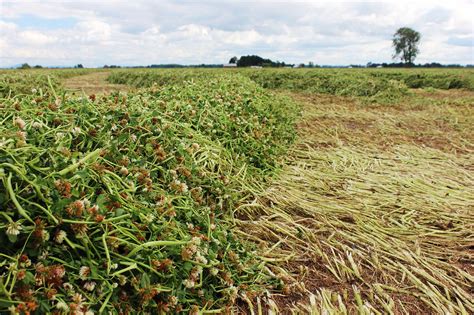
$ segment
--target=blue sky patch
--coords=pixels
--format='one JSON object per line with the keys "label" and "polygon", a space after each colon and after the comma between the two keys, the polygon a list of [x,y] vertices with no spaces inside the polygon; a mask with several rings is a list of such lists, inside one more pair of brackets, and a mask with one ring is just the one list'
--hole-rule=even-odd
{"label": "blue sky patch", "polygon": [[7,19],[7,21],[14,23],[20,27],[26,29],[46,30],[61,29],[65,29],[73,27],[77,23],[77,19],[70,17],[49,19],[40,17],[34,15],[26,14],[13,19]]}

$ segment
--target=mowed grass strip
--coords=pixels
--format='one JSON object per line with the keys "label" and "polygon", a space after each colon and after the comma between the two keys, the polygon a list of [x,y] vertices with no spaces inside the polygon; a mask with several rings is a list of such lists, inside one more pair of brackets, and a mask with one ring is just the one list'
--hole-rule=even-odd
{"label": "mowed grass strip", "polygon": [[474,121],[473,92],[415,91],[415,95],[390,106],[362,103],[354,99],[312,94],[292,94],[303,106],[304,117],[299,126],[300,142],[289,152],[287,164],[277,180],[264,194],[253,202],[238,209],[240,234],[259,243],[272,265],[271,270],[287,284],[282,293],[273,294],[268,307],[283,313],[298,312],[318,314],[338,313],[417,314],[437,313],[466,314],[474,312],[472,284],[474,280],[474,233]]}
{"label": "mowed grass strip", "polygon": [[110,76],[110,72],[101,71],[99,72],[95,72],[88,74],[77,76],[65,79],[63,83],[65,89],[72,92],[82,92],[88,95],[93,94],[116,92],[120,91],[122,92],[126,92],[130,90],[130,87],[124,84],[114,84],[107,82],[107,78]]}

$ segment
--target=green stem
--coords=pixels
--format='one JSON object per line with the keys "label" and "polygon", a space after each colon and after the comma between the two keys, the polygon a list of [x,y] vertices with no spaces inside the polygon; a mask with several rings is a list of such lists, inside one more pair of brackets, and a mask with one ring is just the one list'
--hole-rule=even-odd
{"label": "green stem", "polygon": [[18,213],[32,223],[34,223],[35,222],[31,219],[23,208],[18,201],[14,192],[11,181],[12,177],[12,173],[9,173],[9,175],[6,182],[7,189],[10,195],[10,197],[12,201],[16,207],[18,211]]}
{"label": "green stem", "polygon": [[163,246],[173,246],[184,245],[188,243],[188,241],[152,241],[150,242],[144,243],[134,248],[127,256],[131,256],[135,254],[143,249],[148,247]]}
{"label": "green stem", "polygon": [[114,290],[112,289],[111,289],[109,294],[108,294],[101,307],[99,310],[99,314],[103,314],[102,313],[107,305],[112,295]]}
{"label": "green stem", "polygon": [[128,267],[127,267],[112,274],[111,276],[116,276],[126,272],[130,270],[137,269],[138,267],[139,266],[135,263],[133,263],[133,264]]}
{"label": "green stem", "polygon": [[99,156],[102,150],[103,149],[98,149],[94,151],[89,153],[77,162],[73,164],[58,172],[56,173],[59,175],[63,176],[69,173],[70,172],[75,171],[79,166],[87,161],[96,157]]}
{"label": "green stem", "polygon": [[48,80],[48,84],[52,92],[56,99],[57,97],[57,95],[53,87],[50,76],[49,75],[47,76]]}

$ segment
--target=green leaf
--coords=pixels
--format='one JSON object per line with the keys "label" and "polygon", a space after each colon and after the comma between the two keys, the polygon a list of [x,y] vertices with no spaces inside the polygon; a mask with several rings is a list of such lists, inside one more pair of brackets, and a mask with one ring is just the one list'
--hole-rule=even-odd
{"label": "green leaf", "polygon": [[193,264],[192,263],[187,261],[188,262],[184,262],[183,266],[183,270],[187,272],[188,272],[193,268]]}
{"label": "green leaf", "polygon": [[150,279],[148,275],[149,274],[143,273],[145,274],[142,274],[140,281],[140,287],[142,288],[146,288],[150,287]]}
{"label": "green leaf", "polygon": [[8,238],[11,243],[15,243],[16,242],[18,238],[17,235],[15,235],[7,234]]}

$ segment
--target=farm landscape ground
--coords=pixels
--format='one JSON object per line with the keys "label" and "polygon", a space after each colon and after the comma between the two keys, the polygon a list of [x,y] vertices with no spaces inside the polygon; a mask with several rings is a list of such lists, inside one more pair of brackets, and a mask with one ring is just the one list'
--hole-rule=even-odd
{"label": "farm landscape ground", "polygon": [[258,313],[369,314],[469,314],[474,312],[473,298],[474,268],[474,72],[467,70],[416,70],[356,69],[130,70],[99,71],[91,70],[4,71],[0,73],[0,157],[1,255],[0,309],[22,312],[123,312]]}

